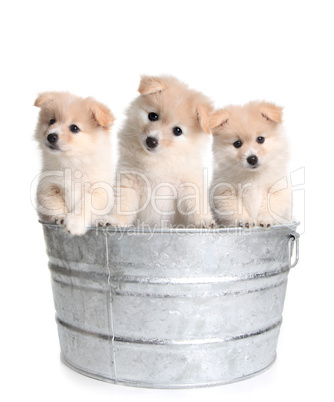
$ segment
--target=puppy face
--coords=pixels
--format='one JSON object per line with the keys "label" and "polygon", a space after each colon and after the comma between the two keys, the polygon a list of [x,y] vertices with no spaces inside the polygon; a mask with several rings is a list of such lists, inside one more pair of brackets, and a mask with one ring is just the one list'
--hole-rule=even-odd
{"label": "puppy face", "polygon": [[180,151],[185,150],[203,140],[209,140],[209,115],[212,110],[211,102],[202,94],[190,89],[184,84],[173,77],[166,76],[158,77],[148,77],[144,76],[141,80],[139,88],[140,96],[133,102],[128,113],[129,121],[132,133],[136,138],[142,150],[150,155],[157,154],[171,153],[176,150]]}
{"label": "puppy face", "polygon": [[284,145],[286,143],[281,141],[281,136],[282,108],[270,103],[264,102],[251,102],[243,106],[230,106],[224,109],[219,110],[213,113],[210,123],[214,137],[214,141],[213,150],[217,161],[221,160],[233,169],[256,172],[271,162],[271,160],[279,158],[279,153],[285,154]]}
{"label": "puppy face", "polygon": [[98,143],[100,136],[108,132],[109,127],[113,124],[114,118],[108,108],[91,98],[81,98],[66,92],[47,92],[39,95],[35,102],[35,106],[40,107],[39,121],[36,131],[36,138],[39,142],[42,148],[48,152],[55,155],[66,155],[71,157],[91,153],[93,145]]}

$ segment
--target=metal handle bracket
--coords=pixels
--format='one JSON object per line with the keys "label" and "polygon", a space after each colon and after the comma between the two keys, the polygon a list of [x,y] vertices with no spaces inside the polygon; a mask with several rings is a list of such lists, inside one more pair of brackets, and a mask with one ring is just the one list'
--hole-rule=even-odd
{"label": "metal handle bracket", "polygon": [[[299,260],[299,241],[300,235],[296,232],[289,234],[288,249],[288,253],[289,269],[294,268],[297,264]],[[295,260],[292,264],[291,259],[293,254],[294,248],[294,244],[295,246]]]}

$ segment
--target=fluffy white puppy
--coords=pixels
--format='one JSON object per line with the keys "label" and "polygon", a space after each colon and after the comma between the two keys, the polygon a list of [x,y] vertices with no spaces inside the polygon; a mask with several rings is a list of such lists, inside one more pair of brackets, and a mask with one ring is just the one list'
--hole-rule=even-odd
{"label": "fluffy white puppy", "polygon": [[140,95],[132,103],[127,112],[127,118],[123,127],[119,134],[119,161],[117,171],[117,210],[111,218],[111,224],[120,226],[145,224],[151,227],[189,226],[196,227],[205,227],[213,223],[208,200],[203,159],[210,142],[209,116],[213,109],[210,100],[201,93],[188,88],[188,86],[172,76],[142,76],[139,88]]}
{"label": "fluffy white puppy", "polygon": [[82,235],[86,232],[87,228],[98,223],[113,208],[113,191],[112,187],[113,173],[111,161],[110,137],[109,129],[115,119],[107,107],[92,98],[82,98],[66,92],[47,92],[39,95],[35,102],[35,106],[41,108],[35,135],[42,151],[42,171],[37,191],[37,208],[40,219],[45,222],[52,222],[63,225],[72,234]]}
{"label": "fluffy white puppy", "polygon": [[213,134],[214,171],[210,194],[210,199],[214,217],[219,226],[239,226],[248,227],[259,226],[267,228],[279,223],[283,224],[291,220],[292,207],[291,190],[287,174],[287,166],[289,153],[287,140],[282,128],[282,108],[271,103],[254,101],[242,106],[230,106],[213,113],[210,123]]}

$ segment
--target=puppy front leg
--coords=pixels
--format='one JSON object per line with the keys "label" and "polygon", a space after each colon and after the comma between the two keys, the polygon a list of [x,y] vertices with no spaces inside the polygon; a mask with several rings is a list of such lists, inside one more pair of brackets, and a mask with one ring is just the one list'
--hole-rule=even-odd
{"label": "puppy front leg", "polygon": [[113,226],[118,226],[122,227],[130,225],[134,223],[139,209],[139,194],[135,188],[125,187],[120,187],[116,193],[115,205],[113,210],[111,216],[107,218],[107,225],[110,224]]}
{"label": "puppy front leg", "polygon": [[40,221],[61,224],[64,222],[65,216],[68,212],[65,202],[64,196],[62,190],[58,186],[54,184],[50,184],[46,185],[42,183],[38,186],[37,195],[37,210]]}
{"label": "puppy front leg", "polygon": [[210,198],[210,204],[213,216],[218,226],[223,227],[237,227],[237,226],[249,228],[255,226],[256,220],[250,216],[244,205],[243,198],[238,196],[237,192],[235,190],[232,186],[224,187],[222,188],[220,184],[217,188],[217,190],[220,186],[220,191],[215,191],[215,188],[211,189]]}
{"label": "puppy front leg", "polygon": [[122,227],[130,225],[134,223],[140,208],[140,194],[144,194],[145,190],[142,182],[140,173],[137,173],[118,171],[116,182],[113,189],[115,195],[114,204],[111,214],[107,217],[103,223],[103,225],[110,226],[118,226]]}
{"label": "puppy front leg", "polygon": [[254,227],[256,223],[255,219],[251,217],[245,208],[237,209],[239,208],[237,200],[226,200],[223,202],[219,201],[215,203],[214,207],[212,209],[214,218],[216,222],[219,227],[242,227],[249,228]]}
{"label": "puppy front leg", "polygon": [[180,222],[184,222],[187,227],[206,228],[212,228],[216,226],[210,208],[208,196],[202,185],[198,183],[184,183],[180,185],[179,198],[177,204],[177,217]]}
{"label": "puppy front leg", "polygon": [[90,221],[91,226],[109,226],[108,220],[111,213],[114,207],[115,203],[115,197],[114,192],[111,186],[104,188],[93,189],[91,192],[91,205],[88,214],[86,211],[86,221]]}
{"label": "puppy front leg", "polygon": [[82,198],[78,200],[70,212],[66,216],[63,224],[65,228],[70,234],[75,235],[81,235],[86,234],[87,228],[91,226],[91,212],[88,206],[89,202],[88,196],[84,194]]}
{"label": "puppy front leg", "polygon": [[210,210],[210,212],[207,213],[195,214],[190,218],[189,223],[191,225],[193,224],[195,227],[200,228],[212,228],[216,227],[216,224],[214,219]]}
{"label": "puppy front leg", "polygon": [[95,187],[95,185],[91,186],[86,182],[81,195],[76,201],[75,205],[71,212],[66,217],[64,225],[71,234],[80,235],[84,234],[89,227],[93,227],[105,222],[107,216],[112,210],[114,202],[114,194],[111,186]]}
{"label": "puppy front leg", "polygon": [[292,199],[291,192],[289,188],[277,191],[269,192],[262,202],[260,210],[258,215],[257,224],[262,227],[269,228],[274,225],[279,224],[284,224],[290,222],[292,219]]}

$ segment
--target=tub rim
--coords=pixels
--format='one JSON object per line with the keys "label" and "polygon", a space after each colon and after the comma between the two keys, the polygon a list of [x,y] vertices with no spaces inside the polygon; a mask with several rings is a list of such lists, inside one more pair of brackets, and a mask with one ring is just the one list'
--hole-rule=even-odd
{"label": "tub rim", "polygon": [[[103,227],[88,227],[86,233],[94,231],[112,233],[126,233],[149,234],[155,233],[159,234],[163,233],[170,234],[183,234],[181,233],[198,234],[227,234],[244,233],[248,235],[254,232],[257,233],[268,233],[272,231],[278,231],[291,230],[295,232],[296,228],[300,225],[300,221],[292,221],[286,224],[275,225],[269,228],[257,227],[249,228],[236,227],[234,226],[223,228],[156,228],[147,226],[145,227],[137,227],[133,226],[129,227],[117,227],[113,226]],[[63,226],[55,223],[39,220],[38,222],[44,226],[63,229]]]}

